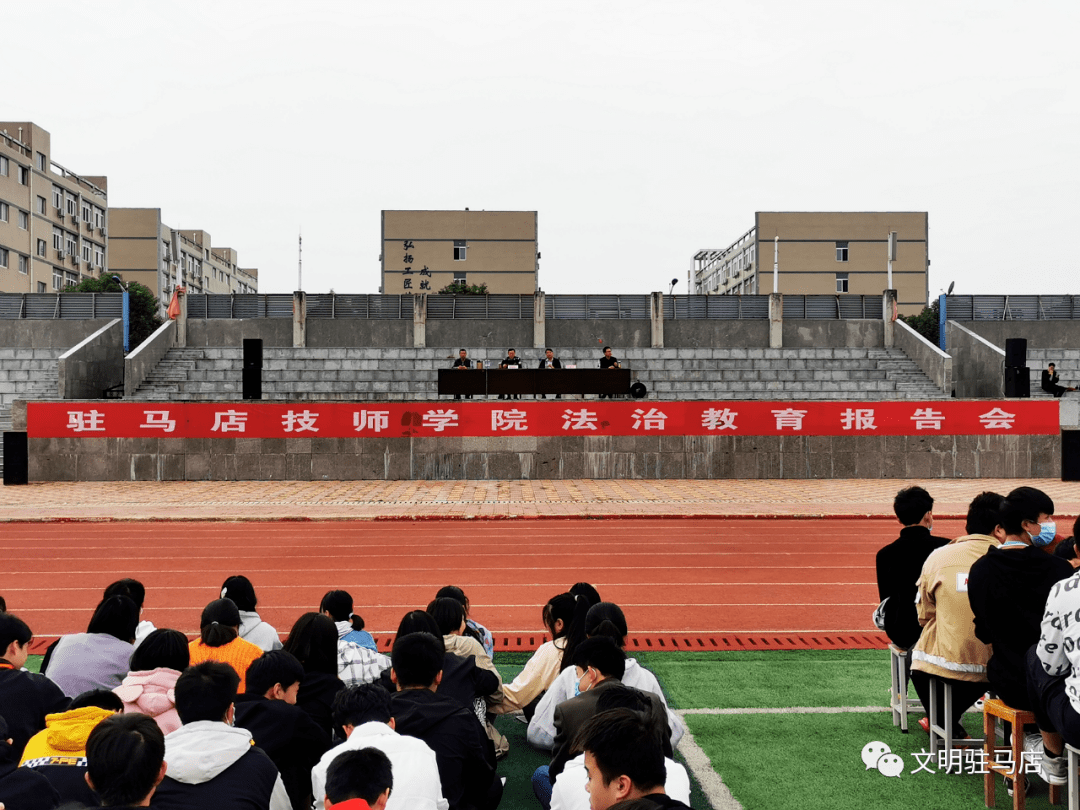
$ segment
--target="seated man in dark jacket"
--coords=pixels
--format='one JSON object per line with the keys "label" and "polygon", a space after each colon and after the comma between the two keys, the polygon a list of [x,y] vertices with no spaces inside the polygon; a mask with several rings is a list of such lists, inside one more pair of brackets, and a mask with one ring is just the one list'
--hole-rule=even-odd
{"label": "seated man in dark jacket", "polygon": [[330,736],[304,711],[295,705],[300,683],[304,675],[303,665],[290,653],[281,649],[265,653],[251,664],[246,674],[246,693],[236,697],[235,726],[250,731],[255,744],[265,752],[278,769],[294,810],[308,810],[311,805],[311,771],[331,744]]}
{"label": "seated man in dark jacket", "polygon": [[502,785],[495,772],[494,748],[477,717],[459,702],[439,695],[437,691],[442,675],[444,649],[443,640],[428,633],[410,633],[396,639],[392,652],[392,678],[399,691],[392,696],[391,706],[396,732],[423,740],[435,753],[443,792],[451,810],[495,810],[501,798]]}
{"label": "seated man in dark jacket", "polygon": [[1059,376],[1056,371],[1055,364],[1050,362],[1047,370],[1043,371],[1041,377],[1041,388],[1059,399],[1066,391],[1075,391],[1076,389],[1072,387],[1064,387],[1059,384]]}
{"label": "seated man in dark jacket", "polygon": [[251,733],[247,729],[233,727],[234,702],[239,681],[237,672],[229,664],[208,661],[189,668],[177,680],[174,692],[177,712],[184,726],[165,737],[167,774],[153,796],[151,807],[172,810],[187,810],[194,807],[218,810],[289,810],[291,804],[277,769],[267,755],[254,745]]}

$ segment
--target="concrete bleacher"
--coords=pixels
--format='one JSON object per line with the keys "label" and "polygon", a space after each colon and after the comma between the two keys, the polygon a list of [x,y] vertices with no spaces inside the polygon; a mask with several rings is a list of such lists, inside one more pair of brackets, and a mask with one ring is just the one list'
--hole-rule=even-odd
{"label": "concrete bleacher", "polygon": [[[1050,362],[1054,362],[1059,378],[1059,384],[1065,387],[1080,388],[1080,349],[1035,349],[1029,348],[1027,352],[1027,360],[1030,371],[1030,392],[1032,398],[1053,398],[1053,395],[1041,389],[1041,375]],[[1075,397],[1078,393],[1067,393],[1063,396]]]}
{"label": "concrete bleacher", "polygon": [[[651,398],[685,400],[755,399],[822,400],[942,399],[945,395],[901,350],[874,348],[749,349],[683,348],[675,349],[626,349],[615,353],[647,388]],[[454,348],[264,348],[263,399],[282,401],[431,400],[437,396],[437,369],[449,368],[458,351]],[[153,401],[215,401],[241,398],[242,349],[208,347],[171,349],[135,394],[135,399]],[[591,347],[555,347],[563,365],[594,367],[600,352]],[[494,367],[504,353],[473,353],[469,356]],[[527,368],[539,363],[540,350],[520,351]]]}
{"label": "concrete bleacher", "polygon": [[[27,348],[0,348],[0,434],[11,429],[11,403],[17,399],[54,400],[58,398],[58,368],[57,359],[63,350],[46,348],[31,349]],[[0,475],[3,470],[3,447],[0,441]]]}

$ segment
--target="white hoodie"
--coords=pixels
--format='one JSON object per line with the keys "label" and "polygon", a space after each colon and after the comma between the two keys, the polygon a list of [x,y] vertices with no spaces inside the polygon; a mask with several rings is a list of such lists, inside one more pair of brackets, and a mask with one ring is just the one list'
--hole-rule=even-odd
{"label": "white hoodie", "polygon": [[239,636],[266,651],[278,650],[283,646],[276,629],[262,620],[256,611],[239,611],[241,621]]}
{"label": "white hoodie", "polygon": [[[165,736],[165,760],[167,764],[167,776],[184,784],[202,784],[210,781],[224,772],[252,748],[253,738],[248,730],[213,721],[194,721]],[[269,810],[291,810],[291,804],[279,774],[276,778],[269,806]]]}

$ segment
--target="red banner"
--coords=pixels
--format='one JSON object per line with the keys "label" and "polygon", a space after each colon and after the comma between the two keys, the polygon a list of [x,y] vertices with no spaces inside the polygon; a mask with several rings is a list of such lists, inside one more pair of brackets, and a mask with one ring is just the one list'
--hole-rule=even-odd
{"label": "red banner", "polygon": [[683,435],[810,436],[874,435],[1056,435],[1059,431],[1058,401],[797,402],[741,401],[528,401],[479,402],[309,403],[179,403],[41,402],[28,404],[28,436],[34,438],[78,437],[271,438],[445,436]]}

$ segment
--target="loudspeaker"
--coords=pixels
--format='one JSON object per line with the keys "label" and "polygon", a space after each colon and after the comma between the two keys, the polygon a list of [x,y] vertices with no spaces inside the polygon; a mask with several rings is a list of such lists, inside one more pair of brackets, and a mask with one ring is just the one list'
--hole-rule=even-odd
{"label": "loudspeaker", "polygon": [[1062,481],[1080,481],[1080,430],[1064,430],[1061,434],[1062,443],[1061,447],[1062,455]]}
{"label": "loudspeaker", "polygon": [[263,364],[262,356],[263,352],[263,343],[262,339],[243,339],[243,364],[245,369],[250,368],[262,368]]}
{"label": "loudspeaker", "polygon": [[635,382],[630,388],[630,393],[633,398],[637,399],[644,398],[647,394],[646,386],[640,382]]}
{"label": "loudspeaker", "polygon": [[262,380],[262,367],[245,367],[242,371],[242,387],[243,391],[242,395],[244,400],[254,399],[259,400],[263,397],[261,396]]}
{"label": "loudspeaker", "polygon": [[1005,396],[1008,398],[1026,398],[1030,397],[1030,370],[1027,366],[1019,367],[1007,367],[1005,369]]}
{"label": "loudspeaker", "polygon": [[1022,367],[1026,365],[1027,340],[1023,338],[1008,338],[1005,342],[1005,363],[1006,367]]}
{"label": "loudspeaker", "polygon": [[28,441],[26,432],[4,431],[3,436],[3,482],[5,486],[28,484]]}

